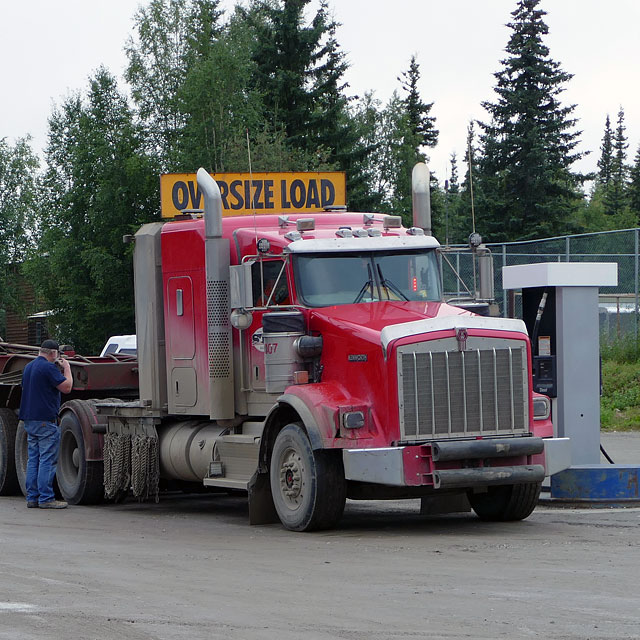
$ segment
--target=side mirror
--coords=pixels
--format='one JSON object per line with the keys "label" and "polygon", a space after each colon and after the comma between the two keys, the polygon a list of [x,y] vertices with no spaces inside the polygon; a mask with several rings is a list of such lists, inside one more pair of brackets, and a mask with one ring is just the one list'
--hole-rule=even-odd
{"label": "side mirror", "polygon": [[234,265],[230,266],[230,303],[231,309],[245,308],[249,308],[253,307],[251,262],[246,262],[240,265]]}

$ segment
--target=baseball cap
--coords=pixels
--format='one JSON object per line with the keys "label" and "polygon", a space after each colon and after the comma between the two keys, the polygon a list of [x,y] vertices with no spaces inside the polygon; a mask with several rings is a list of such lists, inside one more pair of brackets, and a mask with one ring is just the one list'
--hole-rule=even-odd
{"label": "baseball cap", "polygon": [[57,341],[50,339],[46,339],[48,340],[43,341],[40,348],[54,350],[59,350],[59,344]]}

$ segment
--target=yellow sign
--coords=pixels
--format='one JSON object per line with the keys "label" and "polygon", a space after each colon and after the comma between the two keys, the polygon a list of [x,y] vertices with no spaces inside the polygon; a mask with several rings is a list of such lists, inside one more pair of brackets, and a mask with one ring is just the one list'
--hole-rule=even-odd
{"label": "yellow sign", "polygon": [[[344,172],[263,172],[250,174],[246,173],[225,173],[211,174],[218,184],[222,195],[223,216],[256,214],[268,214],[322,212],[325,207],[346,205],[346,177]],[[185,209],[202,209],[204,205],[202,195],[197,185],[196,174],[163,174],[160,178],[162,217],[174,217]]]}

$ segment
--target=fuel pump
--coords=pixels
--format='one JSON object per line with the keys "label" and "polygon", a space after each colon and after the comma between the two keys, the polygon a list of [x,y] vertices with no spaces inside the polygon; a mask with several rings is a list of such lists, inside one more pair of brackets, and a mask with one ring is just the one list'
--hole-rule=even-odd
{"label": "fuel pump", "polygon": [[522,290],[522,316],[530,336],[532,353],[532,374],[534,391],[544,394],[553,399],[557,397],[557,378],[556,355],[557,348],[556,331],[556,316],[555,287],[529,287]]}
{"label": "fuel pump", "polygon": [[600,465],[600,378],[598,286],[617,286],[617,263],[541,263],[503,267],[503,288],[507,290],[522,289],[522,314],[529,333],[532,347],[532,374],[534,390],[552,397],[554,428],[559,438],[569,438],[571,466],[551,477],[551,499],[574,501],[614,501],[637,500],[639,467],[631,465]]}

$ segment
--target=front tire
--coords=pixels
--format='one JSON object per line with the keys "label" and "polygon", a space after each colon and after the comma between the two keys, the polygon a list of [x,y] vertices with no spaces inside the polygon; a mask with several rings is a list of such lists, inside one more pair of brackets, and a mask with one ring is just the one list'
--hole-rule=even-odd
{"label": "front tire", "polygon": [[15,458],[15,445],[18,420],[13,410],[4,408],[0,409],[0,496],[19,495],[20,489],[16,473]]}
{"label": "front tire", "polygon": [[103,499],[104,494],[103,473],[103,461],[90,462],[86,460],[84,436],[77,416],[72,410],[63,411],[60,420],[60,450],[56,475],[60,491],[64,499],[71,505],[100,503]]}
{"label": "front tire", "polygon": [[346,485],[340,451],[314,451],[304,430],[300,423],[292,423],[283,428],[276,438],[271,457],[270,474],[270,482],[275,509],[283,526],[292,531],[307,531],[331,528],[336,524],[342,515],[346,499]]}
{"label": "front tire", "polygon": [[541,488],[541,483],[520,484],[490,487],[486,493],[468,493],[468,499],[473,509],[480,519],[486,521],[514,521],[526,519],[533,511],[538,501]]}

